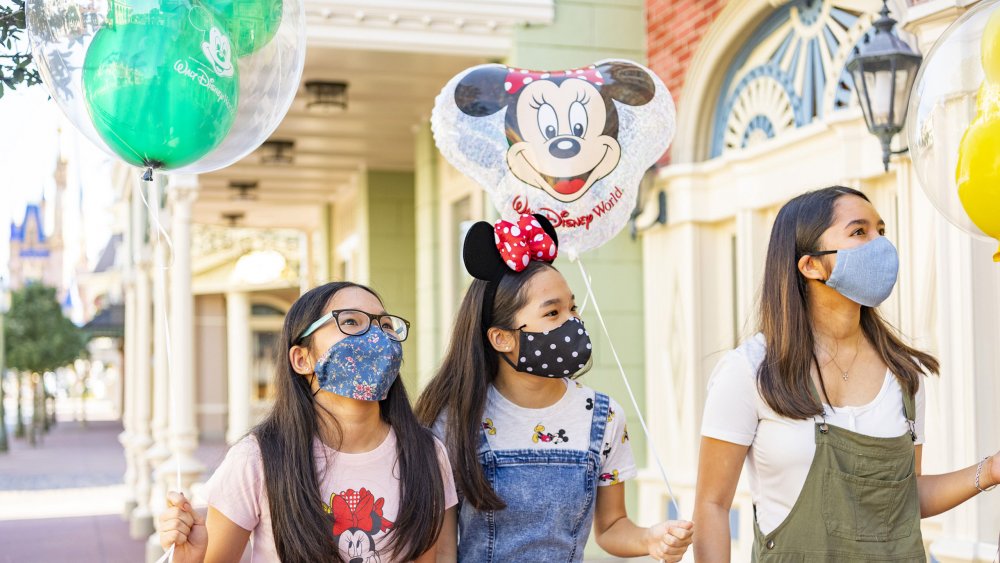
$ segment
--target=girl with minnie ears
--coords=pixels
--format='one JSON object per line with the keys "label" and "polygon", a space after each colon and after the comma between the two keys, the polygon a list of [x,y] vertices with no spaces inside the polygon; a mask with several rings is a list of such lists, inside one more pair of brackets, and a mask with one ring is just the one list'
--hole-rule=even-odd
{"label": "girl with minnie ears", "polygon": [[168,493],[169,508],[160,516],[160,541],[165,550],[174,545],[173,562],[238,562],[250,538],[254,562],[409,561],[432,563],[439,557],[454,559],[456,493],[444,446],[416,421],[399,374],[403,342],[409,334],[409,322],[387,312],[379,296],[369,288],[348,282],[332,282],[316,288],[299,297],[286,315],[280,343],[281,354],[275,376],[276,396],[271,413],[231,449],[206,486],[209,506],[207,518],[194,511],[189,501],[179,492]]}
{"label": "girl with minnie ears", "polygon": [[627,516],[621,482],[636,476],[622,409],[615,401],[574,381],[590,367],[591,343],[565,279],[551,264],[557,254],[557,234],[543,215],[521,215],[517,222],[475,223],[466,237],[463,253],[466,267],[474,279],[460,307],[449,349],[439,370],[416,404],[417,417],[447,443],[460,495],[458,560],[471,562],[542,561],[581,561],[592,521],[597,543],[612,556],[627,557],[649,555],[669,562],[679,561],[692,541],[692,523],[672,520],[647,528],[636,526]]}

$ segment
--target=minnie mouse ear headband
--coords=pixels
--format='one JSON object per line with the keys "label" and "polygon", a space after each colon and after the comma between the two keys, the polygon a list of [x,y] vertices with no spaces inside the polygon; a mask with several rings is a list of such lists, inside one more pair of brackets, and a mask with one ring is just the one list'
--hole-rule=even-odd
{"label": "minnie mouse ear headband", "polygon": [[482,305],[482,325],[484,331],[491,326],[493,305],[497,286],[505,274],[521,272],[533,261],[553,262],[558,255],[558,237],[552,224],[541,214],[520,214],[516,224],[501,219],[492,225],[484,221],[477,222],[468,230],[463,247],[463,258],[466,269],[473,277],[488,282]]}

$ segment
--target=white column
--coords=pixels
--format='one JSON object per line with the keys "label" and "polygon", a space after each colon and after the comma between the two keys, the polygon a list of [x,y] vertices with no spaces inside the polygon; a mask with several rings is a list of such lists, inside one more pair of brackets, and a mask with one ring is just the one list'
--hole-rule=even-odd
{"label": "white column", "polygon": [[755,316],[754,306],[760,281],[762,279],[768,243],[767,232],[761,212],[751,209],[742,209],[737,212],[736,219],[737,317],[740,324],[737,328],[737,341],[755,332],[756,328],[753,321]]}
{"label": "white column", "polygon": [[171,457],[160,467],[160,474],[172,491],[177,489],[175,475],[179,470],[182,490],[189,494],[191,484],[199,478],[204,468],[194,456],[198,443],[198,434],[196,424],[195,401],[194,325],[193,320],[194,299],[192,294],[191,245],[191,231],[190,227],[193,202],[196,196],[196,186],[185,185],[180,181],[169,190],[172,206],[172,236],[174,253],[170,281],[170,309],[172,356],[170,376],[170,411],[169,430]]}
{"label": "white column", "polygon": [[237,441],[250,429],[250,400],[252,391],[250,373],[250,300],[247,292],[231,292],[226,295],[227,318],[228,374],[228,420],[226,440],[231,444]]}
{"label": "white column", "polygon": [[126,461],[126,470],[123,478],[125,486],[125,501],[122,515],[124,519],[130,519],[132,511],[137,507],[135,486],[136,481],[135,453],[132,444],[133,419],[135,410],[133,398],[134,394],[134,384],[132,379],[134,375],[133,365],[135,360],[135,327],[136,303],[134,285],[132,281],[131,263],[126,266],[124,289],[125,297],[124,364],[121,371],[121,384],[123,388],[123,395],[122,416],[123,430],[117,438],[123,447]]}
{"label": "white column", "polygon": [[331,228],[332,204],[326,202],[320,214],[321,218],[321,225],[319,233],[318,244],[315,251],[318,255],[318,283],[329,283],[333,278],[331,259],[331,245],[332,235]]}
{"label": "white column", "polygon": [[300,245],[300,266],[299,270],[300,286],[300,294],[303,294],[313,287],[312,276],[313,267],[312,266],[312,238],[309,231],[304,231],[299,235]]}
{"label": "white column", "polygon": [[153,530],[149,501],[152,469],[146,456],[146,451],[152,444],[150,429],[151,407],[151,365],[150,361],[152,322],[152,307],[151,288],[148,262],[143,251],[142,259],[138,264],[135,272],[136,314],[136,338],[134,370],[134,431],[132,437],[132,445],[135,451],[136,475],[136,485],[135,489],[137,506],[131,515],[130,534],[133,539],[146,538]]}
{"label": "white column", "polygon": [[[162,232],[156,240],[157,225],[165,229],[166,218],[161,214],[159,205],[154,205],[151,220],[153,235],[153,361],[152,432],[153,446],[145,453],[152,468],[158,468],[170,455],[168,444],[169,375],[168,371],[167,322],[169,312],[167,294],[167,244]],[[166,508],[165,485],[160,479],[154,479],[150,497],[150,509],[153,515],[157,515]],[[162,174],[151,186],[150,199],[159,202],[162,187],[164,183]]]}
{"label": "white column", "polygon": [[[126,486],[126,499],[123,517],[129,520],[138,503],[137,485],[139,469],[138,449],[135,444],[137,425],[137,413],[136,404],[137,396],[136,373],[139,355],[138,338],[137,263],[140,256],[138,252],[143,242],[143,224],[142,203],[133,188],[126,193],[129,204],[129,219],[126,237],[125,299],[126,305],[126,363],[123,377],[125,401],[125,409],[123,419],[124,433],[118,438],[125,448],[126,464],[125,482]],[[137,174],[133,181],[138,181]]]}

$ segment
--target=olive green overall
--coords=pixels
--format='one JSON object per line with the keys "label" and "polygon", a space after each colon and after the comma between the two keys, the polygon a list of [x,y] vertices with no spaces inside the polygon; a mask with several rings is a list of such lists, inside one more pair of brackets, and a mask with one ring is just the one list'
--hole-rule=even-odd
{"label": "olive green overall", "polygon": [[[904,391],[904,408],[910,431],[896,438],[878,438],[859,434],[824,422],[815,424],[816,453],[801,492],[787,518],[771,533],[764,535],[755,521],[754,562],[780,563],[888,561],[912,563],[926,561],[920,529],[920,512],[915,470],[915,412],[914,397]],[[814,386],[813,395],[819,398]]]}

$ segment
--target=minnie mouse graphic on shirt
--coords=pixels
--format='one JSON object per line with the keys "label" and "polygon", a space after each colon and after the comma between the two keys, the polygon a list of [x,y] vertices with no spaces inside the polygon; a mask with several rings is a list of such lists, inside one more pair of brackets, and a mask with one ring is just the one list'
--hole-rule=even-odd
{"label": "minnie mouse graphic on shirt", "polygon": [[364,487],[357,491],[349,489],[338,494],[331,494],[330,505],[324,504],[324,509],[331,517],[333,522],[332,530],[342,558],[351,563],[381,563],[382,561],[376,549],[376,536],[389,533],[394,524],[383,516],[384,498],[375,499],[374,495]]}

